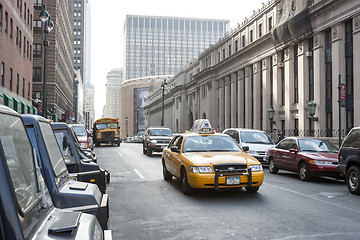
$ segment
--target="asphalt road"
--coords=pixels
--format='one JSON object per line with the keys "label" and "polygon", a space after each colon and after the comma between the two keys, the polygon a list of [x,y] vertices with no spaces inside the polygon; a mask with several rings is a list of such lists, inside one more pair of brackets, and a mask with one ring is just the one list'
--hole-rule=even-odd
{"label": "asphalt road", "polygon": [[248,193],[244,190],[220,192],[210,191],[198,191],[189,197],[182,193],[179,180],[174,179],[168,183],[162,179],[161,154],[155,154],[151,157],[142,154],[142,144],[122,143],[120,147],[103,146],[94,149],[99,163],[102,168],[107,169],[111,172],[111,182],[107,190],[110,197],[110,228],[113,233],[113,239],[144,239],[148,240],[169,239],[304,239],[360,239],[359,223],[360,219],[360,196],[349,194],[344,182],[329,178],[315,178],[310,182],[303,182],[299,180],[297,174],[280,170],[277,175],[270,174],[267,168],[264,169],[265,175],[264,183],[257,193]]}

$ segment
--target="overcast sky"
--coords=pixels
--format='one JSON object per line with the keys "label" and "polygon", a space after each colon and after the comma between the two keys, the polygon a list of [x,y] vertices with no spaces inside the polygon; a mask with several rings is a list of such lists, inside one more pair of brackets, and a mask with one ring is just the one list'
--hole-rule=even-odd
{"label": "overcast sky", "polygon": [[106,93],[105,88],[107,74],[113,69],[123,67],[123,28],[126,15],[141,15],[160,16],[183,17],[199,18],[222,19],[230,20],[230,28],[234,27],[246,17],[251,17],[253,10],[257,10],[268,0],[227,0],[223,1],[207,0],[183,0],[179,1],[163,0],[89,0],[91,9],[91,82],[95,87],[95,109],[96,119],[100,118],[105,104],[105,97]]}

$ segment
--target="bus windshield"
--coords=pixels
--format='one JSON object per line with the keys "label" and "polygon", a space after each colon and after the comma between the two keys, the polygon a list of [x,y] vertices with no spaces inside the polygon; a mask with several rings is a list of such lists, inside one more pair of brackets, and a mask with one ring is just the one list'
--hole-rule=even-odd
{"label": "bus windshield", "polygon": [[100,130],[105,129],[116,129],[118,127],[117,123],[97,123],[95,126],[96,128]]}

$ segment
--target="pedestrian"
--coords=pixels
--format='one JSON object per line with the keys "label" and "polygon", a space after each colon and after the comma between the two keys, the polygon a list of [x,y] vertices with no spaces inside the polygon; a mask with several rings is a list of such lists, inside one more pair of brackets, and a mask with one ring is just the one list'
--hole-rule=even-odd
{"label": "pedestrian", "polygon": [[281,130],[279,132],[278,139],[280,142],[283,138],[284,140],[284,137],[283,130]]}
{"label": "pedestrian", "polygon": [[273,143],[277,143],[279,140],[279,134],[278,136],[277,131],[275,127],[272,132],[270,134],[271,139],[275,142]]}

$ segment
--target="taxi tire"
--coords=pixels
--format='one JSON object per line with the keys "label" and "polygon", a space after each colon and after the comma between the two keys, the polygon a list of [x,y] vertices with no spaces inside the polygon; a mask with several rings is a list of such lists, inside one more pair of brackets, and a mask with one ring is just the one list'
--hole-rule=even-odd
{"label": "taxi tire", "polygon": [[245,188],[248,193],[255,193],[259,190],[259,186],[255,187],[245,187]]}
{"label": "taxi tire", "polygon": [[279,170],[277,167],[275,167],[274,159],[273,158],[269,158],[268,168],[270,173],[273,174],[277,174]]}
{"label": "taxi tire", "polygon": [[172,180],[172,174],[167,170],[164,161],[163,163],[163,177],[165,181],[169,181]]}
{"label": "taxi tire", "polygon": [[182,169],[181,180],[182,190],[185,195],[191,195],[189,194],[193,193],[193,188],[189,185],[186,171],[185,169]]}

